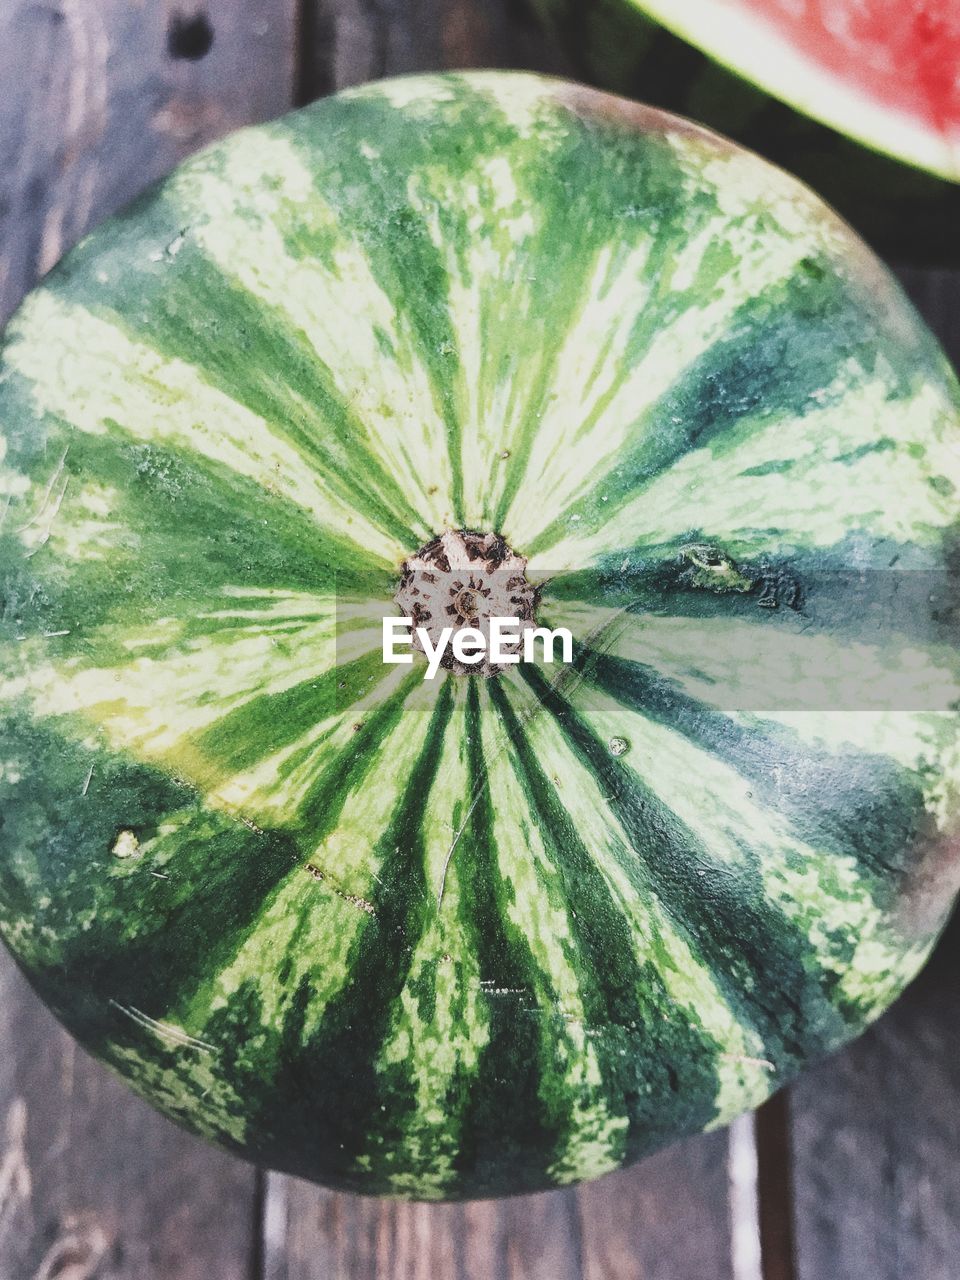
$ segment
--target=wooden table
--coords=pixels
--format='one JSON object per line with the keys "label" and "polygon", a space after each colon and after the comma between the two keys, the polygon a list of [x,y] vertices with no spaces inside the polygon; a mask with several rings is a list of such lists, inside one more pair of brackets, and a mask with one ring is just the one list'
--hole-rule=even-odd
{"label": "wooden table", "polygon": [[[577,1280],[957,1280],[960,1275],[960,995],[956,970],[960,927],[952,928],[927,972],[869,1035],[733,1130],[688,1142],[592,1186],[509,1201],[435,1207],[382,1204],[339,1195],[254,1169],[199,1142],[156,1115],[74,1045],[32,995],[5,955],[0,961],[0,1280]],[[269,117],[331,89],[392,72],[447,66],[519,66],[564,71],[516,0],[0,0],[0,313],[6,317],[30,285],[88,228],[200,145],[241,124]],[[920,307],[956,358],[960,355],[960,274],[901,272]]]}

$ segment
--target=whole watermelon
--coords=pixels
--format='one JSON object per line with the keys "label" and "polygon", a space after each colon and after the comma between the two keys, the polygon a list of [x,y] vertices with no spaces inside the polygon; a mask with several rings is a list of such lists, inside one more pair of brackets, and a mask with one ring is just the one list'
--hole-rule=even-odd
{"label": "whole watermelon", "polygon": [[[36,989],[80,1040],[171,1117],[254,1160],[345,1189],[435,1199],[516,1193],[590,1178],[748,1109],[876,1018],[920,968],[944,920],[957,882],[960,740],[955,561],[960,503],[958,389],[941,353],[885,271],[807,189],[731,144],[674,118],[559,81],[486,73],[406,79],[360,88],[214,146],[80,245],[26,302],[7,333],[1,373],[0,928]],[[383,617],[476,619],[503,586],[523,618],[572,633],[573,659],[477,667],[384,662]]]}
{"label": "whole watermelon", "polygon": [[810,184],[884,254],[905,263],[960,264],[960,14],[960,0],[530,0],[577,70],[591,83],[691,116],[777,162]]}

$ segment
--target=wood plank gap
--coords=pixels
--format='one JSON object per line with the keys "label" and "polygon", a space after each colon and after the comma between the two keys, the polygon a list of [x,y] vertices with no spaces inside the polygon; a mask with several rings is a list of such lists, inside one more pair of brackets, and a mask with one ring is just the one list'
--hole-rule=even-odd
{"label": "wood plank gap", "polygon": [[288,1195],[289,1181],[285,1176],[262,1169],[259,1230],[260,1270],[256,1280],[286,1280],[289,1273],[286,1250],[288,1231]]}
{"label": "wood plank gap", "polygon": [[566,1193],[570,1207],[571,1243],[578,1280],[586,1280],[586,1264],[584,1240],[584,1222],[581,1198],[574,1191]]}
{"label": "wood plank gap", "polygon": [[251,1230],[250,1263],[249,1274],[250,1280],[266,1280],[266,1249],[265,1226],[267,1186],[267,1174],[265,1170],[257,1168],[254,1175],[254,1191]]}
{"label": "wood plank gap", "polygon": [[755,1117],[752,1113],[734,1119],[729,1129],[728,1165],[731,1261],[732,1280],[765,1280],[762,1263],[759,1198],[759,1177]]}
{"label": "wood plank gap", "polygon": [[[302,107],[334,90],[333,79],[333,47],[336,36],[336,24],[325,0],[296,0],[295,23],[295,71],[293,91],[293,106]],[[319,50],[326,47],[329,52],[326,60],[319,56]]]}
{"label": "wood plank gap", "polygon": [[789,1094],[784,1090],[772,1097],[755,1115],[755,1134],[757,1168],[758,1212],[762,1280],[797,1280],[798,1273],[794,1223],[794,1205],[790,1125]]}

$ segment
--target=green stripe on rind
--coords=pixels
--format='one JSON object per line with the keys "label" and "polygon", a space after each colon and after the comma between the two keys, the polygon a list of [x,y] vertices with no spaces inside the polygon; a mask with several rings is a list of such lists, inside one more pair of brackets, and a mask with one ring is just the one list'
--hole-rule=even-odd
{"label": "green stripe on rind", "polygon": [[[633,849],[642,856],[652,884],[674,919],[683,920],[696,939],[697,949],[715,972],[726,996],[741,1010],[744,1020],[757,1028],[776,1067],[789,1073],[808,1052],[823,1052],[843,1039],[843,1024],[816,975],[810,943],[802,933],[789,928],[781,913],[769,905],[755,866],[747,859],[735,875],[713,860],[697,835],[627,763],[616,759],[593,727],[550,690],[540,673],[527,669],[526,676],[546,709],[555,716],[586,765],[597,773],[611,797],[614,811],[627,832]],[[755,977],[760,971],[776,975],[776,991],[787,999],[774,998],[773,990],[758,984]]]}
{"label": "green stripe on rind", "polygon": [[[502,719],[506,755],[516,753],[516,771],[544,846],[542,856],[561,886],[566,906],[564,930],[552,923],[547,930],[550,949],[573,958],[578,1005],[570,1014],[574,1025],[585,1037],[583,1074],[605,1102],[594,1120],[585,1098],[576,1127],[577,1142],[592,1138],[590,1119],[606,1135],[606,1158],[635,1158],[659,1143],[658,1126],[669,1111],[685,1130],[705,1127],[715,1115],[714,1102],[719,1087],[714,1067],[719,1046],[691,1009],[671,996],[658,965],[637,952],[636,923],[577,830],[566,806],[559,803],[554,781],[545,774],[515,712],[498,685],[491,694]],[[554,1175],[557,1182],[603,1172],[603,1165],[591,1169],[586,1154],[571,1143],[566,1178]],[[568,1012],[561,1003],[558,1012],[564,1017]],[[536,901],[530,892],[523,900]],[[578,773],[570,771],[571,784]]]}

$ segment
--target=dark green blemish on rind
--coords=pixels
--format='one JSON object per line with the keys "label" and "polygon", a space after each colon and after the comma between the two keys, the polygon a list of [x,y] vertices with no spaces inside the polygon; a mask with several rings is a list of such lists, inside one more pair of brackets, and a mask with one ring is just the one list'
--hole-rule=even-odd
{"label": "dark green blemish on rind", "polygon": [[[749,529],[736,545],[721,548],[756,585],[752,592],[696,590],[684,581],[684,544],[712,542],[709,531],[692,527],[669,544],[645,545],[602,555],[590,569],[561,573],[548,580],[541,591],[540,619],[555,625],[554,611],[572,602],[621,612],[616,626],[589,640],[590,647],[599,651],[633,615],[641,628],[645,616],[685,620],[706,651],[715,643],[708,629],[712,619],[745,622],[762,629],[767,639],[779,630],[785,638],[802,632],[805,638],[827,637],[839,645],[888,643],[893,662],[901,646],[943,647],[946,652],[955,644],[955,623],[949,609],[957,594],[958,576],[950,566],[950,537],[932,537],[928,546],[854,533],[829,546],[785,544],[776,556],[757,556],[751,548]],[[763,580],[771,577],[799,584],[800,607],[757,608]],[[779,690],[772,689],[773,706],[783,705]],[[789,650],[785,644],[782,657],[789,664]]]}
{"label": "dark green blemish on rind", "polygon": [[835,461],[842,464],[851,465],[872,454],[896,451],[899,444],[888,436],[866,443],[846,453],[837,455]]}

